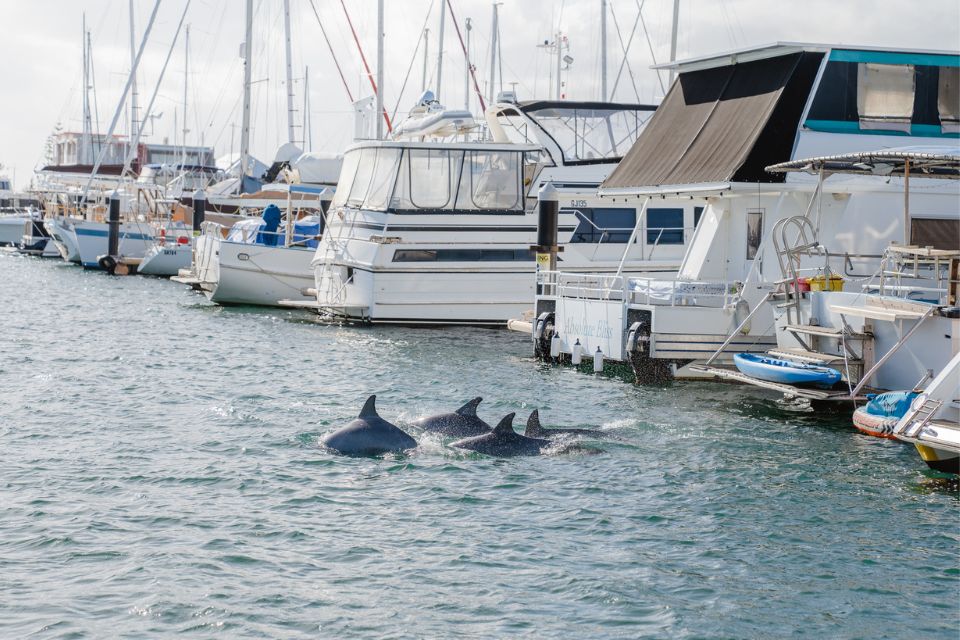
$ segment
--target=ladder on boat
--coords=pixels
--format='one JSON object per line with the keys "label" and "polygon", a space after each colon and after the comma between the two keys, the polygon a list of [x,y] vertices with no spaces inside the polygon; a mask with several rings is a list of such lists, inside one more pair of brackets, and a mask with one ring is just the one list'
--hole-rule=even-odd
{"label": "ladder on boat", "polygon": [[930,421],[943,404],[942,400],[931,398],[925,398],[923,402],[913,412],[906,426],[900,434],[909,438],[916,438]]}
{"label": "ladder on boat", "polygon": [[[775,224],[771,234],[782,277],[774,283],[782,288],[783,302],[776,304],[776,308],[786,309],[788,324],[801,324],[801,293],[800,284],[801,261],[803,257],[824,257],[825,264],[824,272],[829,278],[829,268],[826,258],[826,250],[819,242],[817,233],[809,219],[802,215],[781,219]],[[791,242],[788,238],[788,233],[791,229],[797,233]]]}
{"label": "ladder on boat", "polygon": [[356,221],[356,212],[349,224],[343,224],[337,225],[337,232],[335,236],[330,221],[334,215],[342,215],[342,208],[339,213],[328,212],[322,242],[324,248],[320,257],[313,262],[319,266],[316,277],[316,288],[319,307],[322,315],[332,315],[337,308],[342,306],[346,296],[346,286],[352,281],[353,275],[342,276],[336,264],[337,259],[342,257]]}

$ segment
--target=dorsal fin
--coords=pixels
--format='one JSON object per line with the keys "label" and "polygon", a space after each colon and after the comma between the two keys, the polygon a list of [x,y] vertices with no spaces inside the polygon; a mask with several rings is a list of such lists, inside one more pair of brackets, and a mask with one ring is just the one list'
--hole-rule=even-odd
{"label": "dorsal fin", "polygon": [[493,434],[511,434],[515,433],[512,424],[516,413],[511,413],[502,418],[493,430]]}
{"label": "dorsal fin", "polygon": [[525,435],[529,437],[536,437],[542,433],[542,428],[539,419],[538,409],[534,409],[531,413],[527,421],[525,431]]}
{"label": "dorsal fin", "polygon": [[363,418],[366,417],[378,417],[375,405],[376,395],[369,396],[359,414],[359,417]]}
{"label": "dorsal fin", "polygon": [[477,417],[477,408],[483,397],[476,397],[468,402],[454,412],[460,415],[470,417]]}

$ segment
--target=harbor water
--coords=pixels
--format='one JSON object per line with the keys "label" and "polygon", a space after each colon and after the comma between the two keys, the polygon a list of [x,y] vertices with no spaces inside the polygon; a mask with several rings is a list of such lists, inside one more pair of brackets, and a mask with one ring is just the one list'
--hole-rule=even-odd
{"label": "harbor water", "polygon": [[[334,327],[318,324],[308,312],[216,307],[178,283],[143,277],[113,278],[62,263],[1,254],[0,267],[0,638],[193,637],[581,638],[956,638],[960,615],[960,535],[957,488],[930,475],[912,447],[855,433],[846,414],[816,415],[755,391],[708,382],[651,387],[537,363],[525,336],[495,330]],[[546,426],[608,429],[616,439],[583,441],[560,455],[500,460],[459,453],[414,431],[422,446],[406,457],[342,458],[320,449],[319,438],[353,418],[370,393],[377,393],[380,415],[402,426],[421,415],[452,410],[473,396],[485,397],[478,414],[489,422],[515,410],[518,430],[534,407]]]}

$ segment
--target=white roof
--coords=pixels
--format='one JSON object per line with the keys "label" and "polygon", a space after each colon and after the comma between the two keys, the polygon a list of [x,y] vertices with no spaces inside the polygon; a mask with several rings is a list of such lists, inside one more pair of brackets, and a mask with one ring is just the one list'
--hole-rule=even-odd
{"label": "white roof", "polygon": [[792,42],[777,42],[742,48],[651,66],[655,69],[673,69],[683,72],[724,66],[780,56],[804,51],[813,52],[826,52],[834,49],[863,51],[939,55],[960,55],[960,51],[952,50],[940,50],[908,49],[885,47],[833,44]]}

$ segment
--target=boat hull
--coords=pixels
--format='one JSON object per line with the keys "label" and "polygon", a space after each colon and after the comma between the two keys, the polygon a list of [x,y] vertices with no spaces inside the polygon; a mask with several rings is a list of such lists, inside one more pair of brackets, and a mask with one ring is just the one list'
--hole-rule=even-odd
{"label": "boat hull", "polygon": [[15,246],[21,243],[21,240],[25,230],[27,218],[22,216],[2,216],[0,219],[0,246]]}
{"label": "boat hull", "polygon": [[207,256],[208,262],[200,271],[204,276],[202,288],[210,300],[219,304],[279,306],[279,300],[303,298],[302,291],[313,286],[313,273],[310,265],[313,255],[313,249],[307,249],[246,244],[213,239]]}
{"label": "boat hull", "polygon": [[177,275],[181,269],[190,268],[192,256],[192,248],[190,244],[173,244],[167,243],[163,245],[155,242],[146,252],[138,269],[138,273],[145,275],[150,275],[168,277]]}
{"label": "boat hull", "polygon": [[[104,223],[85,221],[79,221],[73,224],[78,246],[78,251],[81,264],[86,268],[99,269],[98,258],[108,253],[108,225]],[[143,258],[147,249],[154,243],[154,236],[149,224],[143,223],[124,223],[120,225],[119,250],[120,255],[126,258]]]}

